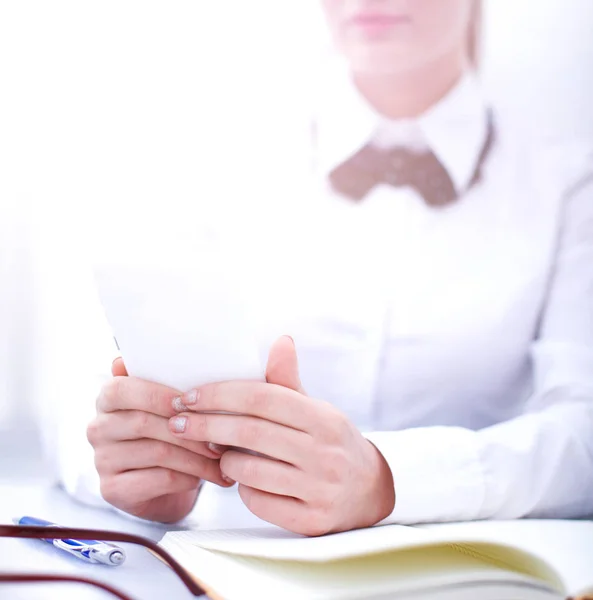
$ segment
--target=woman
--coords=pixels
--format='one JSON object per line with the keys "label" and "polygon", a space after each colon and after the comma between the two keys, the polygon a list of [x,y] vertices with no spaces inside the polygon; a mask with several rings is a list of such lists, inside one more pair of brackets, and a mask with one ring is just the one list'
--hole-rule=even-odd
{"label": "woman", "polygon": [[[321,100],[315,123],[315,176],[320,195],[315,198],[334,221],[331,259],[311,241],[311,261],[303,251],[298,288],[309,287],[294,303],[281,306],[295,325],[271,347],[265,383],[224,382],[183,393],[126,376],[122,360],[113,364],[114,379],[104,387],[98,401],[98,415],[88,429],[104,498],[117,508],[144,518],[172,523],[190,513],[203,478],[226,487],[238,481],[240,498],[256,516],[292,531],[313,535],[373,525],[381,521],[407,523],[532,516],[571,517],[593,513],[593,165],[585,153],[538,147],[523,132],[505,127],[482,97],[475,76],[480,4],[475,0],[323,0],[332,34],[347,66],[346,73],[335,72]],[[339,224],[355,221],[358,244],[339,232]],[[230,446],[248,448],[260,456],[229,450]],[[331,264],[332,285],[314,285],[323,282]]]}

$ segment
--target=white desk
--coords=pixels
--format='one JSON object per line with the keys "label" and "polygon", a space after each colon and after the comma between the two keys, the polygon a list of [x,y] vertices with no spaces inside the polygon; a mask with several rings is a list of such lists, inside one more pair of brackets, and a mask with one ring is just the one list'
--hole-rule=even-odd
{"label": "white desk", "polygon": [[[142,548],[126,545],[127,559],[122,567],[113,568],[87,564],[56,550],[49,545],[36,540],[0,539],[0,571],[37,571],[84,576],[105,581],[139,599],[164,598],[168,600],[187,600],[194,598],[172,572],[162,563]],[[69,499],[61,490],[35,485],[1,485],[0,490],[0,519],[6,523],[14,515],[30,514],[66,525],[121,530],[158,540],[162,537],[164,530],[158,527],[132,521],[111,512],[83,507]],[[0,583],[0,598],[19,600],[46,600],[60,598],[87,600],[107,600],[109,595],[78,584],[45,584],[9,586]]]}
{"label": "white desk", "polygon": [[[14,516],[28,514],[64,525],[124,531],[159,541],[166,532],[175,528],[151,524],[119,515],[115,511],[92,508],[76,502],[59,489],[45,481],[41,451],[32,435],[13,432],[0,432],[0,522],[11,523]],[[190,600],[194,598],[171,570],[159,560],[142,548],[125,544],[127,559],[123,566],[115,568],[87,564],[55,549],[41,541],[0,538],[0,572],[35,571],[77,575],[107,582],[137,600]],[[218,528],[261,526],[265,524],[250,513],[241,503],[235,489],[228,490],[206,485],[202,491],[197,508],[185,523],[185,527],[198,523],[207,527]],[[109,600],[110,594],[78,584],[20,584],[12,586],[0,583],[0,600]]]}
{"label": "white desk", "polygon": [[[36,540],[0,539],[0,571],[35,571],[83,576],[104,581],[140,600],[189,600],[194,598],[170,569],[144,549],[126,544],[127,561],[122,566],[115,568],[87,564],[58,551],[47,544]],[[158,541],[170,527],[148,524],[121,516],[110,510],[95,509],[80,505],[59,489],[40,482],[30,480],[19,484],[0,483],[0,521],[9,523],[13,516],[26,514],[50,520],[62,525],[119,530],[136,534]],[[221,490],[205,487],[199,505],[186,524],[198,522],[213,527],[262,526],[262,522],[249,513],[238,501],[235,490]],[[20,584],[12,586],[0,583],[0,598],[14,600],[109,600],[109,594],[79,584]]]}
{"label": "white desk", "polygon": [[[131,545],[125,545],[128,558],[122,567],[112,568],[87,564],[56,550],[47,544],[36,540],[0,539],[0,571],[36,571],[77,575],[104,581],[125,592],[136,600],[190,600],[194,598],[169,568],[145,550]],[[154,525],[121,516],[113,511],[86,507],[75,502],[60,490],[45,483],[38,471],[13,466],[8,470],[7,457],[0,454],[0,522],[11,522],[12,516],[28,514],[66,525],[119,530],[137,534],[158,541],[170,527]],[[235,489],[226,490],[207,485],[202,492],[197,508],[183,525],[187,527],[198,524],[207,528],[260,527],[266,525],[250,513],[240,501]],[[9,586],[0,583],[0,600],[110,600],[107,593],[77,584],[45,584]],[[533,550],[542,553],[543,557],[558,558],[558,544],[566,552],[559,564],[567,574],[574,572],[570,579],[578,589],[590,581],[580,581],[589,571],[587,565],[593,558],[575,550],[574,545],[557,540],[552,544],[549,539],[544,543],[534,543]],[[28,473],[24,478],[18,478],[22,473]]]}

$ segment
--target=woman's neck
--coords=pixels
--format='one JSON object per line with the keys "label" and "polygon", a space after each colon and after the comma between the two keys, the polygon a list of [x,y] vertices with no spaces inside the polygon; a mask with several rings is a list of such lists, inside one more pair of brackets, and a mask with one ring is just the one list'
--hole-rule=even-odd
{"label": "woman's neck", "polygon": [[459,56],[448,55],[428,64],[423,68],[397,73],[385,73],[353,72],[354,82],[360,92],[373,107],[382,115],[393,120],[418,117],[443,98],[458,82],[467,68],[467,61],[465,56],[462,52]]}

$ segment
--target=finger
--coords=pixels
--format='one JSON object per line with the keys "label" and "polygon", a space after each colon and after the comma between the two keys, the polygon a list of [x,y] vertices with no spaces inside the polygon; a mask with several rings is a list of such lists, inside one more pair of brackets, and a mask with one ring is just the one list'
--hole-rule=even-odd
{"label": "finger", "polygon": [[93,447],[98,448],[103,445],[109,445],[116,442],[146,439],[163,441],[185,448],[190,451],[209,458],[219,458],[222,451],[212,451],[205,442],[171,436],[169,429],[169,423],[167,419],[148,413],[140,411],[120,411],[113,413],[99,414],[87,429],[87,438]]}
{"label": "finger", "polygon": [[180,407],[181,394],[174,389],[158,384],[133,377],[125,376],[116,376],[104,385],[97,400],[97,412],[113,412],[121,410],[140,410],[164,417],[171,417],[185,407]]}
{"label": "finger", "polygon": [[111,369],[112,374],[114,377],[123,376],[129,376],[123,360],[120,356],[113,361]]}
{"label": "finger", "polygon": [[309,493],[305,472],[285,463],[262,457],[254,456],[234,451],[228,451],[220,458],[220,469],[222,473],[232,480],[252,488],[278,495],[296,498],[304,501]]}
{"label": "finger", "polygon": [[121,507],[126,506],[132,506],[168,495],[197,489],[200,483],[200,479],[194,476],[160,467],[128,471],[112,477],[106,477],[101,480],[101,494],[106,501],[115,506]]}
{"label": "finger", "polygon": [[319,535],[324,533],[322,520],[303,502],[297,499],[272,494],[243,485],[239,485],[239,494],[246,507],[259,518],[289,531],[303,535]]}
{"label": "finger", "polygon": [[331,406],[327,403],[308,397],[300,393],[278,385],[263,382],[249,381],[233,381],[221,383],[208,384],[183,396],[183,403],[191,411],[219,411],[255,416],[302,431],[309,431],[328,413]]}
{"label": "finger", "polygon": [[99,448],[95,453],[95,465],[101,476],[118,474],[128,471],[156,467],[160,467],[183,473],[226,487],[230,484],[223,479],[218,460],[210,459],[175,445],[164,442],[144,439],[145,440],[126,441]]}
{"label": "finger", "polygon": [[305,393],[300,380],[298,362],[295,345],[293,339],[288,336],[281,336],[272,346],[270,350],[266,371],[266,382],[282,386],[304,394]]}
{"label": "finger", "polygon": [[306,464],[312,442],[311,436],[306,433],[289,428],[267,420],[249,416],[230,414],[211,414],[183,413],[169,420],[169,428],[174,437],[188,440],[209,442],[222,446],[232,446],[248,449],[291,464],[299,466]]}

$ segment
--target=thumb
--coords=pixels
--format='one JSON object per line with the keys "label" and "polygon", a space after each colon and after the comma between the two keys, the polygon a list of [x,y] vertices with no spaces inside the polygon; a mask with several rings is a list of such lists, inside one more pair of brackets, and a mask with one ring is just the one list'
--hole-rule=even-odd
{"label": "thumb", "polygon": [[123,360],[120,356],[113,361],[111,369],[112,374],[114,377],[123,376],[129,376]]}
{"label": "thumb", "polygon": [[282,386],[299,392],[305,394],[304,390],[300,381],[298,363],[295,345],[291,337],[287,336],[281,336],[272,346],[270,350],[266,371],[266,382]]}

